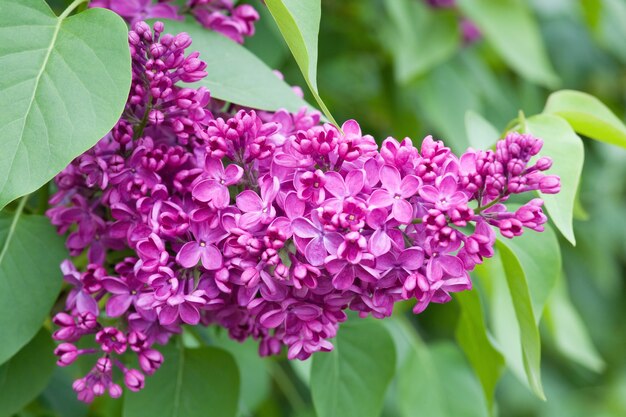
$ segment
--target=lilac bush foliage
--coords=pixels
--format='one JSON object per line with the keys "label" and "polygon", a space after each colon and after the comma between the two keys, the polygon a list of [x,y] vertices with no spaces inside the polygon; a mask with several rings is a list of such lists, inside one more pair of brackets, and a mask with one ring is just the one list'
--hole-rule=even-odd
{"label": "lilac bush foliage", "polygon": [[152,0],[92,0],[89,6],[111,9],[132,24],[142,20],[157,18],[164,19],[182,19],[185,14],[191,14],[202,26],[222,34],[239,43],[243,43],[245,38],[253,35],[255,31],[254,24],[260,18],[258,13],[249,3],[235,6],[232,0],[188,0],[184,8],[180,9],[169,0],[160,0],[156,2]]}
{"label": "lilac bush foliage", "polygon": [[[460,16],[458,21],[460,32],[465,43],[468,44],[472,43],[480,39],[482,35],[479,28],[469,19],[465,17]],[[457,4],[455,0],[425,0],[426,4],[430,7],[436,9],[455,9]]]}
{"label": "lilac bush foliage", "polygon": [[[504,204],[511,195],[535,191],[557,193],[560,178],[543,174],[552,165],[549,157],[534,158],[543,146],[540,138],[511,132],[491,151],[469,150],[459,157],[428,135],[418,149],[409,139],[386,138],[379,147],[372,136],[363,134],[357,122],[350,119],[340,128],[320,122],[320,114],[306,109],[293,113],[283,110],[268,112],[234,107],[212,100],[207,89],[184,87],[206,76],[205,67],[197,52],[185,54],[192,41],[187,34],[165,35],[162,22],[151,27],[139,20],[129,33],[133,80],[125,111],[116,126],[90,150],[77,158],[55,178],[58,188],[47,214],[60,233],[70,232],[66,244],[74,260],[66,260],[61,267],[65,280],[72,288],[66,299],[66,310],[55,315],[58,364],[65,367],[82,355],[96,355],[94,368],[72,386],[81,400],[88,402],[105,393],[118,398],[123,390],[113,379],[113,368],[120,368],[127,389],[141,390],[145,376],[156,372],[164,359],[153,344],[164,344],[186,324],[224,326],[234,340],[257,339],[261,356],[279,354],[285,345],[289,359],[306,359],[314,352],[332,350],[331,342],[348,309],[378,318],[390,317],[395,302],[415,299],[414,313],[422,312],[429,304],[449,302],[451,293],[472,288],[469,271],[493,253],[497,229],[507,238],[521,235],[525,228],[541,231],[546,220],[540,199],[533,199],[513,212]],[[137,354],[139,369],[129,368],[119,359],[127,350]],[[78,347],[84,337],[92,341],[88,348]]]}

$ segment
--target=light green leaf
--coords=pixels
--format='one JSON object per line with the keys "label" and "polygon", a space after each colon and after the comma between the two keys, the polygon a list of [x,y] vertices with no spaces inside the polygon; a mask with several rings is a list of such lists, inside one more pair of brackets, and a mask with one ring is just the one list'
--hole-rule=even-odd
{"label": "light green leaf", "polygon": [[[0,66],[2,73],[0,80],[0,142],[2,149],[0,153],[0,209],[13,199],[36,190],[61,170],[75,157],[91,147],[110,130],[120,117],[129,92],[131,78],[130,57],[127,39],[127,26],[119,16],[106,9],[91,9],[70,17],[71,6],[57,18],[43,0],[0,0]],[[82,1],[73,2],[74,7]]]}
{"label": "light green leaf", "polygon": [[53,353],[54,347],[50,333],[42,329],[32,340],[9,361],[0,367],[0,417],[8,417],[17,412],[36,397],[47,385],[55,368],[55,357]]}
{"label": "light green leaf", "polygon": [[544,113],[554,114],[562,117],[572,126],[575,131],[590,138],[626,148],[626,127],[622,121],[616,116],[599,100],[593,96],[582,92],[570,90],[562,90],[551,94],[547,101]]}
{"label": "light green leaf", "polygon": [[372,320],[360,320],[342,324],[334,341],[334,349],[331,353],[321,352],[314,355],[310,382],[313,402],[318,417],[378,417],[381,411],[385,393],[394,373],[396,356],[392,339],[387,330],[379,323]]}
{"label": "light green leaf", "polygon": [[333,124],[337,124],[319,94],[317,84],[318,34],[321,15],[321,7],[320,0],[266,0],[266,4],[269,10],[277,24],[299,67],[311,92],[325,115]]}
{"label": "light green leaf", "polygon": [[460,45],[460,37],[457,17],[454,12],[445,10],[431,11],[422,2],[411,0],[397,0],[384,2],[392,24],[384,25],[385,43],[390,49],[394,58],[394,68],[396,79],[401,83],[405,84],[428,71],[435,66],[446,60],[456,52]]}
{"label": "light green leaf", "polygon": [[171,344],[162,349],[165,360],[161,368],[152,376],[146,379],[145,388],[139,392],[125,392],[123,417],[165,416],[172,417],[236,417],[239,394],[239,373],[233,357],[222,349],[210,347],[194,349],[182,349]]}
{"label": "light green leaf", "polygon": [[540,320],[546,303],[555,286],[561,271],[561,252],[557,238],[553,230],[549,225],[545,225],[545,229],[542,233],[526,229],[523,235],[510,239],[502,238],[498,240],[498,247],[506,246],[510,250],[522,267],[525,276],[525,280],[529,290],[536,323]]}
{"label": "light green leaf", "polygon": [[528,118],[526,123],[527,131],[533,135],[542,139],[544,143],[540,156],[547,156],[553,159],[553,165],[547,173],[560,176],[561,182],[561,191],[557,194],[546,194],[540,193],[551,219],[564,236],[575,246],[576,241],[573,229],[573,216],[576,198],[584,161],[584,147],[582,141],[571,128],[566,121],[557,116],[542,114]]}
{"label": "light green leaf", "polygon": [[442,343],[426,345],[406,320],[398,317],[386,323],[392,334],[397,349],[402,352],[397,368],[397,396],[396,400],[400,417],[424,416],[433,417],[485,417],[489,415],[480,386],[459,349],[451,343]]}
{"label": "light green leaf", "polygon": [[470,146],[476,149],[487,149],[493,147],[501,135],[492,124],[479,114],[471,110],[468,110],[465,115],[465,126]]}
{"label": "light green leaf", "polygon": [[545,399],[540,376],[541,343],[538,326],[545,304],[555,285],[561,270],[561,257],[557,239],[553,231],[546,225],[546,231],[539,233],[528,230],[521,236],[510,240],[498,239],[497,244],[497,251],[495,256],[476,268],[476,272],[489,290],[490,314],[493,329],[498,349],[506,359],[507,365],[522,382],[526,382],[530,389],[540,398]]}
{"label": "light green leaf", "polygon": [[550,63],[540,35],[539,27],[532,13],[528,4],[525,0],[459,0],[457,3],[464,14],[477,25],[486,39],[513,70],[531,81],[550,87],[560,82]]}
{"label": "light green leaf", "polygon": [[251,108],[272,111],[282,108],[295,112],[308,105],[305,101],[296,95],[289,85],[282,80],[264,63],[246,48],[227,38],[214,32],[208,31],[193,20],[188,20],[184,22],[167,20],[165,24],[165,31],[172,33],[187,32],[193,39],[192,49],[200,52],[200,59],[206,62],[208,76],[193,85],[197,87],[204,86],[210,91],[212,97]]}
{"label": "light green leaf", "polygon": [[559,351],[568,358],[582,365],[595,372],[600,372],[604,369],[605,364],[595,347],[581,317],[572,304],[568,294],[565,277],[561,276],[558,281],[553,293],[550,298],[546,309],[545,322],[554,340],[556,346]]}
{"label": "light green leaf", "polygon": [[461,307],[461,313],[455,333],[459,345],[463,350],[481,383],[489,410],[493,409],[493,403],[496,385],[502,374],[505,364],[504,356],[493,346],[485,325],[483,311],[477,290],[459,292],[455,296]]}
{"label": "light green leaf", "polygon": [[56,299],[61,287],[62,277],[59,266],[66,254],[62,238],[56,234],[48,219],[42,216],[28,215],[22,213],[27,198],[23,198],[14,213],[4,211],[0,213],[0,332],[2,341],[0,345],[0,363],[4,362],[12,356],[34,336],[40,328]]}

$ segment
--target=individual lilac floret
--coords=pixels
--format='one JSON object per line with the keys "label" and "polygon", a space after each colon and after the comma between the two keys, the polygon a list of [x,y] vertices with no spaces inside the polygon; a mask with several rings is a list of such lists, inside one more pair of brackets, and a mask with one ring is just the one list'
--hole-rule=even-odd
{"label": "individual lilac floret", "polygon": [[[182,331],[182,326],[215,325],[225,328],[233,340],[258,339],[260,355],[277,355],[286,347],[288,359],[306,359],[316,352],[329,350],[348,309],[377,319],[390,316],[397,301],[414,300],[414,313],[420,313],[431,303],[447,303],[455,292],[472,289],[469,271],[493,254],[497,230],[508,239],[530,230],[541,231],[547,220],[538,197],[510,211],[505,204],[512,194],[559,192],[559,177],[545,174],[553,162],[540,154],[543,141],[528,134],[510,133],[491,151],[469,150],[458,158],[441,142],[427,136],[417,148],[410,139],[387,138],[379,149],[373,137],[363,134],[356,120],[346,121],[341,128],[320,122],[320,113],[279,111],[270,113],[212,102],[208,90],[184,86],[207,75],[199,53],[186,54],[192,40],[185,34],[163,34],[164,24],[137,22],[129,34],[134,79],[125,109],[116,126],[90,150],[77,158],[56,178],[57,190],[47,214],[60,233],[69,233],[66,243],[73,259],[62,262],[61,271],[69,288],[64,310],[53,316],[58,366],[70,366],[82,355],[93,355],[95,367],[72,385],[80,400],[89,402],[99,395],[121,396],[121,381],[131,392],[143,389],[145,377],[157,371],[165,359],[156,347]],[[123,355],[136,355],[138,369],[127,368]],[[90,348],[80,349],[82,337],[91,339]]]}

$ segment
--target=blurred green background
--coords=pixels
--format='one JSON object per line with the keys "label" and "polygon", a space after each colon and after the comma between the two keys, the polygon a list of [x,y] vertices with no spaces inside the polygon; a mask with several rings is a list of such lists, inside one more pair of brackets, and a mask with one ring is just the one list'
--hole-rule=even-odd
{"label": "blurred green background", "polygon": [[[546,71],[533,73],[534,63],[503,56],[499,42],[507,43],[513,50],[535,34],[505,32],[510,16],[505,6],[497,19],[504,31],[501,40],[492,34],[467,45],[460,40],[458,24],[463,15],[462,9],[431,10],[420,0],[323,0],[319,45],[318,81],[320,93],[338,122],[356,118],[364,131],[378,138],[411,136],[416,144],[429,133],[459,152],[470,146],[465,124],[467,111],[478,113],[502,132],[521,109],[528,116],[541,112],[549,94],[560,89],[573,89],[591,93],[607,104],[620,119],[626,119],[626,0],[535,0],[521,3],[530,11],[530,20],[537,23],[538,40],[547,53]],[[560,237],[567,291],[605,366],[594,371],[576,362],[554,336],[553,326],[562,326],[563,332],[577,332],[558,317],[544,317],[542,324],[542,376],[548,401],[539,400],[508,370],[496,388],[496,414],[505,417],[626,417],[626,299],[626,150],[585,139],[585,162],[575,223],[576,248]],[[418,331],[421,346],[429,352],[425,363],[415,368],[415,384],[429,385],[434,375],[439,378],[449,416],[485,416],[482,394],[475,376],[454,341],[460,310],[456,300],[444,305],[432,305],[418,317],[411,314],[409,306],[400,306],[395,313]],[[211,343],[224,346],[237,356],[242,375],[242,416],[314,416],[308,387],[308,363],[289,363],[284,359],[258,359],[255,343],[240,345],[209,329]],[[18,415],[23,416],[121,416],[122,401],[101,398],[88,408],[74,400],[69,372],[58,368],[46,391]],[[306,86],[300,72],[266,9],[257,1],[251,1],[261,13],[256,35],[244,44],[272,67],[280,70],[291,85]],[[397,381],[393,380],[383,414],[390,417],[424,416],[417,398],[414,414],[397,405]],[[49,1],[61,5],[64,0]]]}

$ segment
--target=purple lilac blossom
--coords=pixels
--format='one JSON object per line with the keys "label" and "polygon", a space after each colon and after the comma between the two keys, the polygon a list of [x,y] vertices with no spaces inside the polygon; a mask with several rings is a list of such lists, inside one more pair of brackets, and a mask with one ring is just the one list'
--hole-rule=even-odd
{"label": "purple lilac blossom", "polygon": [[130,23],[133,24],[139,21],[156,18],[180,20],[184,19],[183,12],[188,12],[204,27],[219,33],[240,44],[244,42],[244,38],[254,35],[255,31],[254,23],[261,18],[253,6],[246,4],[235,6],[232,0],[189,0],[184,8],[180,9],[169,0],[92,0],[90,6],[110,9],[118,14]]}
{"label": "purple lilac blossom", "polygon": [[[164,360],[153,345],[164,344],[185,325],[217,325],[225,328],[233,340],[257,339],[261,356],[277,354],[286,346],[288,359],[306,359],[314,352],[332,350],[331,341],[349,310],[379,318],[391,316],[395,302],[414,299],[417,314],[431,304],[448,302],[452,293],[472,288],[469,272],[493,253],[497,229],[508,239],[523,233],[525,228],[540,231],[547,220],[538,198],[511,212],[504,204],[511,195],[537,190],[551,194],[559,191],[559,177],[543,174],[552,165],[548,157],[538,157],[543,141],[530,135],[512,132],[497,143],[495,152],[470,149],[459,157],[428,135],[417,148],[408,137],[400,142],[389,136],[380,146],[351,119],[340,128],[322,123],[318,112],[262,112],[236,107],[223,114],[223,103],[214,103],[206,89],[184,86],[205,77],[206,66],[197,53],[185,53],[192,41],[187,34],[163,34],[164,26],[158,22],[151,28],[140,20],[129,33],[133,78],[126,108],[116,126],[91,149],[80,156],[55,178],[58,188],[47,214],[60,233],[71,231],[66,241],[72,258],[87,252],[88,264],[81,272],[70,259],[60,265],[65,281],[72,287],[66,299],[66,310],[55,315],[58,364],[66,367],[82,355],[96,355],[95,367],[72,385],[80,400],[88,402],[105,393],[119,398],[122,388],[114,381],[113,368],[120,369],[126,388],[135,391],[143,388],[145,376],[154,373]],[[131,352],[137,355],[140,369],[127,368],[119,356]],[[97,348],[80,349],[74,344],[84,337],[94,338]]]}

